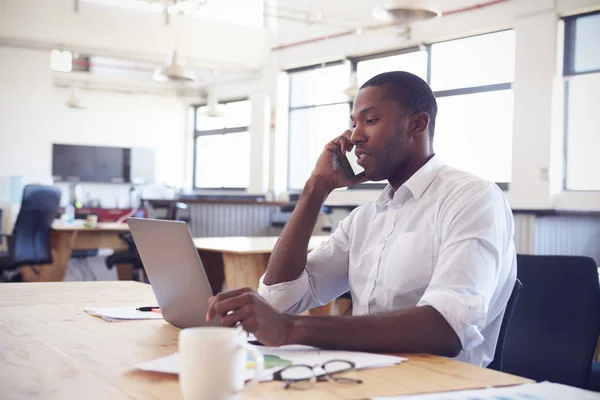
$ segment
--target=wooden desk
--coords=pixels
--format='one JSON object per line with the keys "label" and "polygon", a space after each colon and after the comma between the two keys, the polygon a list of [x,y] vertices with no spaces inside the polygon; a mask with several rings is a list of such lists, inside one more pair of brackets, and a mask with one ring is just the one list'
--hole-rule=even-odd
{"label": "wooden desk", "polygon": [[[0,398],[21,399],[181,399],[177,376],[136,371],[133,365],[177,352],[179,330],[161,320],[110,322],[91,316],[83,311],[84,306],[134,306],[154,304],[155,299],[149,285],[133,282],[81,282],[4,284],[0,285],[0,371]],[[348,386],[331,383],[319,383],[308,391],[285,391],[281,382],[266,383],[244,390],[242,400],[271,399],[306,399],[309,395],[312,400],[361,399],[377,395],[395,395],[513,385],[530,381],[526,379],[430,355],[408,355],[409,361],[394,367],[357,372],[364,384]]]}
{"label": "wooden desk", "polygon": [[[279,237],[214,237],[212,238],[194,238],[194,243],[199,251],[204,264],[218,264],[222,261],[225,281],[228,290],[246,287],[257,289],[260,277],[264,274],[271,253]],[[310,240],[308,250],[310,251],[329,238],[329,236],[313,236]],[[332,302],[330,304],[310,310],[312,315],[331,314]]]}
{"label": "wooden desk", "polygon": [[[216,238],[198,238],[194,239],[194,243],[197,249],[202,253],[222,253],[225,275],[225,279],[228,289],[234,289],[248,286],[256,289],[258,286],[259,279],[264,273],[271,253],[279,237],[220,237]],[[315,236],[310,239],[308,251],[311,251],[321,243],[327,240],[329,236]]]}
{"label": "wooden desk", "polygon": [[129,231],[127,224],[107,223],[98,223],[97,228],[86,228],[83,223],[69,224],[63,223],[59,221],[55,221],[52,226],[51,239],[51,246],[53,254],[53,264],[40,267],[39,280],[44,282],[53,281],[63,281],[66,273],[72,250],[85,249],[109,248],[116,251],[129,249],[127,244],[119,238],[117,234],[124,231]]}

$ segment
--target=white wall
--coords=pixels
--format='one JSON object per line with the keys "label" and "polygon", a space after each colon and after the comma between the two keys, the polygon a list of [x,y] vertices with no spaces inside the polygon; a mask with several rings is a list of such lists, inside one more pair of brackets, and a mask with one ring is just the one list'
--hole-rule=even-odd
{"label": "white wall", "polygon": [[[156,150],[156,181],[181,185],[184,181],[185,153],[186,139],[192,130],[187,124],[188,105],[176,97],[88,91],[80,92],[90,109],[84,110],[67,109],[61,106],[69,94],[68,89],[53,87],[53,77],[50,67],[50,52],[0,46],[0,176],[23,176],[26,182],[51,183],[52,143],[63,143],[108,146],[152,148]],[[128,205],[128,187],[124,185],[88,185],[83,186],[83,192],[100,198],[104,206]]]}

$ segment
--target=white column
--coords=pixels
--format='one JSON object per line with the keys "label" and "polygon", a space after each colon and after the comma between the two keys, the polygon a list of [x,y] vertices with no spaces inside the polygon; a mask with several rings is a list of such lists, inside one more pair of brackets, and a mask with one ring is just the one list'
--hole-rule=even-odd
{"label": "white column", "polygon": [[516,0],[515,5],[516,16],[515,21],[516,45],[514,91],[514,119],[512,177],[509,200],[513,208],[552,208],[552,189],[551,178],[556,179],[561,174],[553,174],[552,156],[553,134],[560,133],[553,126],[557,121],[551,117],[555,111],[556,97],[557,59],[558,17],[552,0]]}

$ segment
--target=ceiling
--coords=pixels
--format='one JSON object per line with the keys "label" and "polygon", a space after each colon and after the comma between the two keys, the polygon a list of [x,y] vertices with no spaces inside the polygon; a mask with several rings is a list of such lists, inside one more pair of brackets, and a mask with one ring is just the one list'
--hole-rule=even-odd
{"label": "ceiling", "polygon": [[[272,41],[275,46],[292,42],[304,40],[323,35],[331,35],[351,29],[361,29],[375,25],[385,24],[386,22],[374,17],[372,12],[383,4],[382,0],[324,0],[266,0],[264,8],[265,24],[272,33]],[[490,0],[430,0],[428,3],[444,12],[465,8],[488,2]]]}
{"label": "ceiling", "polygon": [[[151,12],[161,12],[165,6],[175,3],[188,4],[194,10],[193,14],[195,18],[259,27],[265,25],[270,32],[274,46],[291,42],[309,39],[316,36],[329,35],[352,29],[359,29],[387,23],[374,17],[373,13],[376,8],[381,8],[384,0],[192,0],[78,0],[83,3],[93,3],[129,9],[145,10]],[[489,2],[491,0],[422,0],[426,3],[444,12],[473,6]]]}
{"label": "ceiling", "polygon": [[[210,0],[177,0],[190,2],[197,5],[192,16],[196,18],[256,27],[265,26],[271,35],[271,47],[283,46],[346,32],[359,31],[373,26],[390,24],[374,17],[374,10],[383,5],[383,0]],[[114,60],[96,60],[96,74],[117,77],[124,75],[130,78],[146,78],[157,65],[114,66]],[[91,3],[125,9],[133,9],[161,14],[161,6],[172,4],[175,0],[79,0],[82,4]],[[197,70],[200,82],[216,84],[248,79],[247,73],[237,72],[222,72],[217,75],[211,69]],[[474,6],[490,2],[492,0],[428,0],[429,5],[437,7],[442,13]],[[131,69],[137,70],[133,75]]]}

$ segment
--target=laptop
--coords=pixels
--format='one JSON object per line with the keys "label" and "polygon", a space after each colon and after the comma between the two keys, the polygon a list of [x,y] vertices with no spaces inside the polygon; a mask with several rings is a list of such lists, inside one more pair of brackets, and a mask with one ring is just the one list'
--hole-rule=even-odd
{"label": "laptop", "polygon": [[208,299],[213,293],[200,258],[187,225],[185,222],[137,218],[127,218],[131,233],[162,314],[165,320],[175,326],[182,328],[219,325],[217,318],[208,324],[205,319],[208,307]]}

